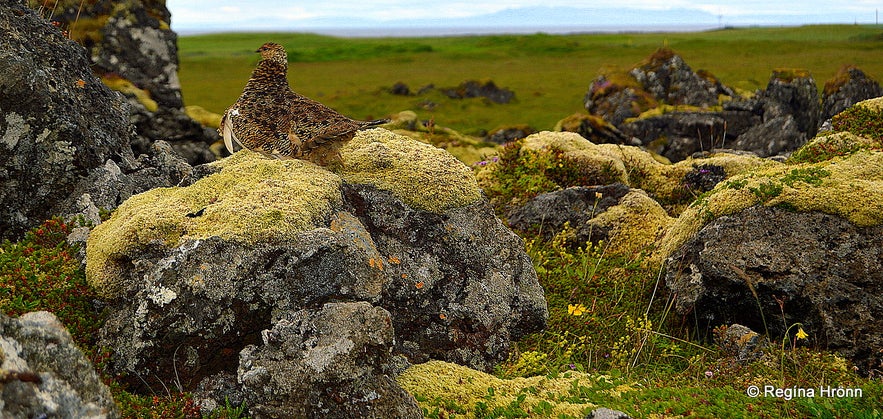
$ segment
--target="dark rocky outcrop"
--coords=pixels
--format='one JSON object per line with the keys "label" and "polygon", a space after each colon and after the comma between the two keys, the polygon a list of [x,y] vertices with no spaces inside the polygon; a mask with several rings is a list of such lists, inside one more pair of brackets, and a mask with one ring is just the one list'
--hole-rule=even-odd
{"label": "dark rocky outcrop", "polygon": [[[216,158],[207,146],[219,139],[217,133],[200,125],[185,113],[178,76],[177,35],[168,27],[171,16],[163,1],[151,0],[137,0],[115,1],[103,0],[94,2],[64,1],[56,6],[52,18],[66,28],[71,38],[86,47],[95,73],[109,86],[125,94],[130,103],[130,116],[139,136],[131,142],[136,154],[146,153],[153,141],[165,140],[192,164],[212,161]],[[32,7],[40,8],[44,2],[31,0]]]}
{"label": "dark rocky outcrop", "polygon": [[[110,90],[93,75],[87,55],[82,47],[64,37],[60,30],[17,1],[0,3],[0,28],[6,36],[0,37],[0,126],[0,231],[0,238],[15,238],[26,230],[55,215],[78,213],[85,207],[112,209],[133,193],[157,186],[171,186],[180,180],[177,175],[190,170],[186,163],[180,164],[160,145],[148,151],[152,157],[135,159],[129,143],[134,137],[128,118],[128,106],[120,95]],[[109,183],[95,182],[102,178]]]}
{"label": "dark rocky outcrop", "polygon": [[485,137],[486,141],[498,144],[504,144],[516,140],[526,138],[527,136],[537,132],[534,128],[526,125],[517,125],[519,126],[504,127],[493,130]]}
{"label": "dark rocky outcrop", "polygon": [[[243,151],[187,179],[188,187],[159,189],[131,198],[107,221],[96,228],[88,242],[87,274],[90,281],[107,295],[110,313],[101,335],[101,343],[117,349],[108,365],[112,373],[127,372],[135,388],[175,380],[189,391],[202,382],[204,394],[220,394],[204,381],[219,383],[218,375],[239,373],[240,395],[267,415],[302,410],[304,400],[274,391],[261,395],[261,389],[300,382],[313,384],[312,402],[360,416],[374,405],[372,397],[403,399],[390,380],[396,359],[417,363],[439,358],[486,371],[505,358],[515,339],[544,327],[547,315],[544,297],[522,241],[496,218],[474,182],[470,169],[442,150],[380,129],[362,132],[342,149],[343,167],[340,176],[299,160],[277,161]],[[334,365],[317,373],[314,363],[335,360]],[[366,321],[353,323],[332,313],[347,313]],[[330,407],[329,399],[348,406]],[[427,190],[426,184],[440,185],[438,190]]]}
{"label": "dark rocky outcrop", "polygon": [[70,334],[54,315],[48,312],[30,312],[13,319],[0,312],[0,417],[13,419],[26,418],[119,418],[119,412],[109,389],[99,378],[92,365],[73,341]]}
{"label": "dark rocky outcrop", "polygon": [[869,77],[861,70],[854,66],[843,66],[834,77],[825,83],[822,100],[822,120],[827,120],[851,106],[864,100],[883,96],[883,89],[877,81]]}
{"label": "dark rocky outcrop", "polygon": [[402,82],[396,82],[389,90],[390,94],[404,96],[408,96],[413,95],[408,85]]}
{"label": "dark rocky outcrop", "polygon": [[[683,160],[695,153],[721,148],[752,151],[763,157],[784,155],[796,149],[816,134],[821,123],[821,114],[817,90],[812,76],[803,69],[775,69],[766,89],[749,99],[739,97],[733,90],[723,85],[712,75],[701,70],[694,73],[683,59],[668,49],[660,49],[626,74],[601,75],[593,82],[585,99],[585,107],[592,114],[604,118],[622,133],[622,137],[600,138],[606,141],[642,146],[673,161]],[[594,133],[590,131],[586,139],[598,141]]]}
{"label": "dark rocky outcrop", "polygon": [[538,195],[523,205],[512,210],[508,215],[508,223],[514,230],[526,233],[539,234],[548,239],[561,231],[566,223],[573,229],[575,236],[572,241],[574,245],[583,246],[588,240],[594,243],[607,238],[607,229],[589,224],[588,221],[601,214],[609,208],[619,204],[620,199],[631,190],[628,186],[618,183],[610,185],[593,187],[577,186]]}
{"label": "dark rocky outcrop", "polygon": [[477,98],[485,98],[494,103],[501,104],[505,104],[515,100],[515,93],[508,89],[498,87],[493,81],[489,80],[483,81],[470,80],[462,83],[457,87],[452,88],[440,89],[441,92],[447,96],[454,99]]}
{"label": "dark rocky outcrop", "polygon": [[860,227],[839,216],[813,212],[794,212],[773,207],[754,206],[734,214],[718,218],[706,225],[667,260],[666,284],[677,295],[676,306],[681,313],[692,313],[702,327],[710,329],[720,325],[738,323],[780,338],[789,326],[799,322],[810,335],[811,343],[839,352],[851,360],[864,372],[880,370],[883,360],[878,349],[883,345],[883,338],[879,332],[883,326],[883,227]]}
{"label": "dark rocky outcrop", "polygon": [[713,75],[704,71],[694,72],[684,61],[680,56],[670,49],[662,47],[628,73],[642,86],[644,91],[649,92],[658,102],[670,105],[686,105],[700,107],[708,107],[718,105],[718,95],[735,96],[732,90],[720,83]]}
{"label": "dark rocky outcrop", "polygon": [[726,141],[727,129],[726,120],[717,113],[695,112],[674,112],[650,117],[637,119],[623,124],[619,128],[626,137],[643,139],[642,143],[647,149],[665,157],[672,161],[680,161],[685,159],[696,152],[721,148]]}

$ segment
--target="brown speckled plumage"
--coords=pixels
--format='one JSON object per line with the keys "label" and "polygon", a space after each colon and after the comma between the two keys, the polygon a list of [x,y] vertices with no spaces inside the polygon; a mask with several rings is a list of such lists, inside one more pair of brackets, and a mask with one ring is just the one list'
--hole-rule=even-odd
{"label": "brown speckled plumage", "polygon": [[310,161],[323,166],[339,158],[338,147],[353,138],[356,131],[389,122],[387,120],[357,121],[344,116],[320,103],[292,91],[287,80],[287,54],[281,45],[267,42],[257,50],[263,57],[252,74],[238,100],[224,112],[219,130],[229,151],[233,152],[233,142],[247,149],[278,158],[296,158]]}

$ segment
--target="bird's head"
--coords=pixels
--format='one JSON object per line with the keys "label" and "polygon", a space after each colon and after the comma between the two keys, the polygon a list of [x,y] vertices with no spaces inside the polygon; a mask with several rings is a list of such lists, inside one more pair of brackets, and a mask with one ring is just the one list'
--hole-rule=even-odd
{"label": "bird's head", "polygon": [[283,46],[279,44],[270,42],[264,44],[255,51],[261,54],[262,59],[277,62],[281,64],[287,64],[287,55]]}

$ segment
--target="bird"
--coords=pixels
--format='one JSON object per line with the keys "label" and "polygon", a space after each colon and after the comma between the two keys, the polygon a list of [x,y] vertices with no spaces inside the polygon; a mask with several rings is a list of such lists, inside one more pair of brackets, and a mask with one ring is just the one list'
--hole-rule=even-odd
{"label": "bird", "polygon": [[354,137],[356,132],[387,123],[388,119],[365,121],[355,120],[343,115],[319,102],[298,94],[291,89],[287,77],[288,66],[287,53],[282,45],[269,41],[256,50],[262,57],[249,78],[239,98],[223,114],[219,130],[228,151],[232,154],[234,150],[234,142],[241,147],[260,153],[267,157],[282,159],[298,159],[310,161],[321,166],[327,166],[340,160],[339,147]]}

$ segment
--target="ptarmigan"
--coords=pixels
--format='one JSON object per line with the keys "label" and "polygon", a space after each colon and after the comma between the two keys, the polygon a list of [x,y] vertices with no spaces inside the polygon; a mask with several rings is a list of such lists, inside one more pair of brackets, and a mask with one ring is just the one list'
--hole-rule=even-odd
{"label": "ptarmigan", "polygon": [[238,100],[224,112],[219,130],[229,151],[234,153],[233,142],[244,148],[281,159],[294,158],[306,160],[324,166],[339,159],[338,149],[343,143],[352,139],[357,131],[386,123],[389,120],[358,121],[347,117],[317,102],[292,91],[287,80],[287,54],[281,45],[274,43],[265,43],[257,50],[261,55],[262,59],[253,72]]}

